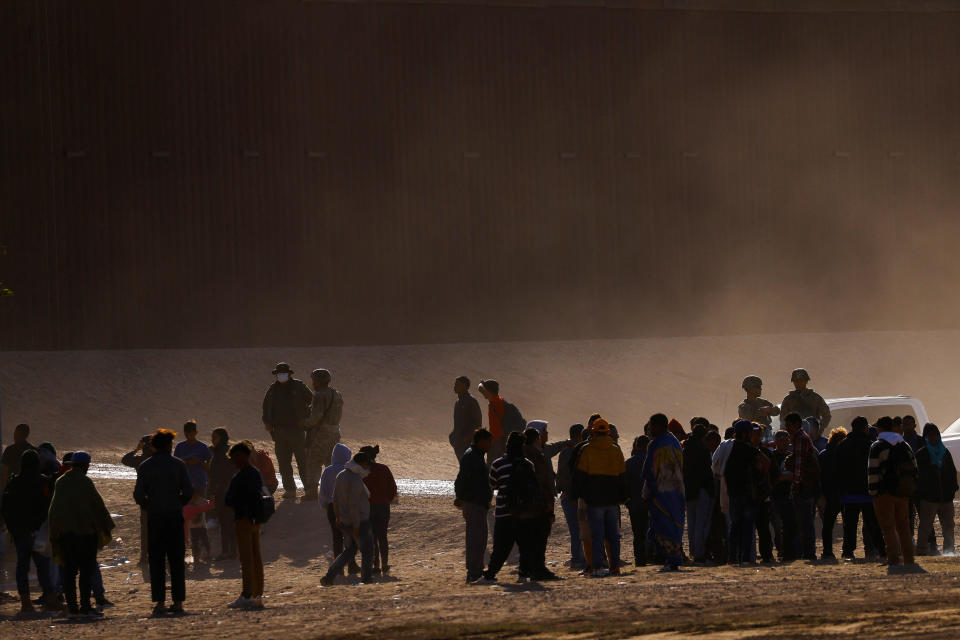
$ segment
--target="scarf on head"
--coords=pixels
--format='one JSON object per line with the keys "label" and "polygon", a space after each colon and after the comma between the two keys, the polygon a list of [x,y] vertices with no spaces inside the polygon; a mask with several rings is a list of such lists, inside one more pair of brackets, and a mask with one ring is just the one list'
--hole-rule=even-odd
{"label": "scarf on head", "polygon": [[946,453],[946,448],[942,441],[942,438],[938,434],[937,440],[936,444],[931,444],[925,437],[925,446],[929,454],[931,462],[936,467],[941,467]]}

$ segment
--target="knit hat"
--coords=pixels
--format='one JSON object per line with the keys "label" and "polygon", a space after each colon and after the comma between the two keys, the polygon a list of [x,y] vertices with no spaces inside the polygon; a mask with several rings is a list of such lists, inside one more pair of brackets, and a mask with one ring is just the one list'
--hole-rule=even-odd
{"label": "knit hat", "polygon": [[537,430],[541,434],[546,430],[548,426],[548,422],[543,420],[532,420],[527,423],[527,428],[533,428]]}
{"label": "knit hat", "polygon": [[74,465],[81,465],[90,464],[91,460],[91,457],[89,453],[81,450],[82,451],[77,451],[72,454],[70,462]]}
{"label": "knit hat", "polygon": [[755,387],[762,387],[762,380],[759,376],[753,375],[749,375],[743,379],[742,384],[742,388]]}
{"label": "knit hat", "polygon": [[803,368],[797,368],[792,372],[791,376],[791,380],[800,379],[804,379],[808,381],[811,379],[807,371]]}

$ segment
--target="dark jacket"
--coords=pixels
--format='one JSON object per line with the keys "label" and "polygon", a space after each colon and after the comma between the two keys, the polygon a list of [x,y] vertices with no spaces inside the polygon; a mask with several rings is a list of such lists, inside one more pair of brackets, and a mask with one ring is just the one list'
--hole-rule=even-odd
{"label": "dark jacket", "polygon": [[781,453],[776,451],[772,451],[770,456],[771,462],[771,466],[769,470],[771,487],[771,497],[774,499],[789,498],[791,489],[791,481],[782,479],[782,474],[785,469],[785,463],[790,453]]}
{"label": "dark jacket", "polygon": [[260,502],[262,498],[263,481],[260,473],[254,466],[248,465],[236,473],[230,482],[225,498],[225,504],[234,509],[235,520],[247,519],[257,523],[257,517],[260,512]]}
{"label": "dark jacket", "polygon": [[147,459],[151,456],[153,452],[152,448],[146,447],[139,451],[134,450],[124,455],[121,460],[121,464],[136,469]]}
{"label": "dark jacket", "polygon": [[838,457],[837,452],[839,445],[829,445],[819,454],[819,461],[821,472],[821,487],[822,493],[828,501],[840,501],[840,496],[837,461]]}
{"label": "dark jacket", "polygon": [[37,531],[47,518],[52,492],[52,483],[49,477],[39,473],[40,462],[39,457],[35,451],[31,449],[25,451],[21,459],[20,472],[12,477],[4,488],[2,502],[2,514],[8,529],[15,538]]}
{"label": "dark jacket", "polygon": [[758,496],[759,472],[757,460],[758,451],[749,443],[741,441],[736,441],[733,446],[725,468],[724,475],[729,498],[747,498],[755,500]]}
{"label": "dark jacket", "polygon": [[701,489],[705,489],[708,493],[713,494],[714,480],[712,469],[712,456],[702,442],[702,437],[691,436],[684,443],[684,454],[683,471],[685,490],[685,495],[688,501],[698,499]]}
{"label": "dark jacket", "polygon": [[156,452],[141,464],[137,471],[137,479],[134,491],[134,498],[138,505],[147,510],[149,517],[165,517],[182,519],[183,506],[189,502],[194,492],[185,463],[181,460],[172,456],[171,451]]}
{"label": "dark jacket", "polygon": [[928,449],[924,446],[916,451],[916,459],[920,476],[919,487],[915,497],[920,500],[932,502],[952,502],[958,489],[957,473],[955,465],[949,450],[945,453],[940,467],[935,466],[931,461]]}
{"label": "dark jacket", "polygon": [[228,457],[229,445],[222,444],[217,447],[211,447],[212,458],[210,462],[210,466],[208,484],[208,493],[214,496],[217,505],[223,505],[227,489],[236,471],[236,467]]}
{"label": "dark jacket", "polygon": [[867,471],[870,448],[872,441],[867,433],[851,432],[837,447],[834,461],[836,490],[838,496],[853,495],[868,496],[868,475]]}
{"label": "dark jacket", "polygon": [[628,497],[627,502],[629,509],[634,510],[639,509],[644,507],[643,496],[643,489],[644,481],[643,470],[646,457],[646,451],[644,450],[633,455],[625,461],[625,480]]}
{"label": "dark jacket", "polygon": [[449,436],[450,443],[457,453],[464,452],[470,445],[474,432],[483,425],[483,415],[478,401],[469,392],[459,396],[454,407],[453,430]]}
{"label": "dark jacket", "polygon": [[287,431],[294,431],[300,428],[300,421],[308,416],[313,399],[313,394],[307,386],[299,379],[291,379],[286,383],[274,382],[269,388],[263,400],[262,422],[266,426]]}
{"label": "dark jacket", "polygon": [[462,501],[489,507],[493,494],[490,486],[487,467],[484,452],[474,447],[469,447],[460,461],[460,468],[455,483],[455,496]]}
{"label": "dark jacket", "polygon": [[570,481],[569,494],[572,499],[579,499],[583,497],[580,493],[583,487],[582,477],[578,477],[577,467],[584,448],[589,443],[589,439],[584,438],[581,442],[574,446],[566,461],[567,469],[570,474]]}
{"label": "dark jacket", "polygon": [[552,465],[539,448],[533,445],[524,445],[524,456],[533,463],[536,476],[543,496],[545,507],[545,511],[552,514],[554,512],[555,500],[555,476]]}

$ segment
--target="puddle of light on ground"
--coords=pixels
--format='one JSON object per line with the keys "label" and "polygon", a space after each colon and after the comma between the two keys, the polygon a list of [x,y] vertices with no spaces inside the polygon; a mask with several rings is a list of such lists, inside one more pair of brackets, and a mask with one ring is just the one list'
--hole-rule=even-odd
{"label": "puddle of light on ground", "polygon": [[[454,496],[454,482],[446,480],[404,479],[400,478],[395,480],[401,495],[414,496]],[[122,465],[104,464],[90,464],[88,474],[90,478],[136,480],[136,470]],[[296,477],[297,488],[302,488],[302,482]]]}

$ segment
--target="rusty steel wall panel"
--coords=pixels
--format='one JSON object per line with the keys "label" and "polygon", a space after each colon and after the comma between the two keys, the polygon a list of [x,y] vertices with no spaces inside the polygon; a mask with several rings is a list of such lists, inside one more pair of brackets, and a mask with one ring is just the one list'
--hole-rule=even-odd
{"label": "rusty steel wall panel", "polygon": [[[480,340],[689,332],[841,329],[898,326],[904,304],[929,326],[948,326],[956,296],[941,284],[960,276],[960,260],[953,246],[960,198],[960,12],[786,12],[662,10],[649,1],[626,7],[462,3],[339,3],[286,1],[5,0],[1,15],[3,98],[0,102],[0,240],[10,251],[0,262],[0,276],[17,294],[0,302],[0,349],[41,349]],[[838,289],[876,294],[845,299]]]}

